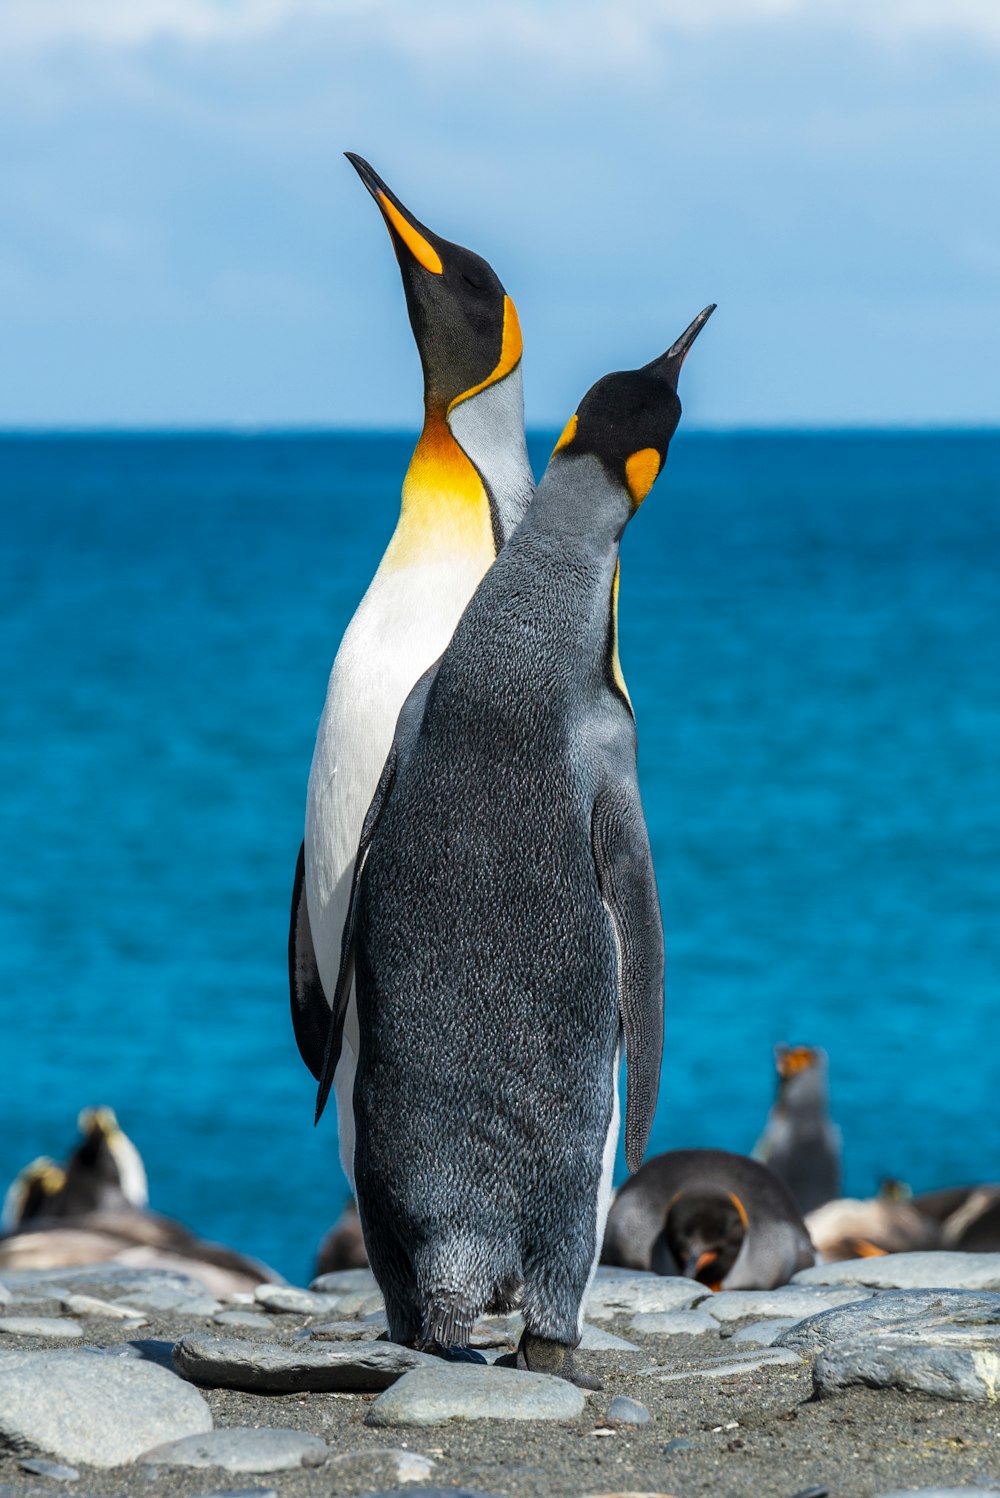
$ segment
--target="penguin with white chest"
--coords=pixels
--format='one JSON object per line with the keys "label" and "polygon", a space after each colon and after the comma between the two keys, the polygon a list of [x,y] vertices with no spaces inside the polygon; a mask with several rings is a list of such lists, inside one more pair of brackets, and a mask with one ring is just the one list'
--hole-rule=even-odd
{"label": "penguin with white chest", "polygon": [[[474,253],[440,238],[417,221],[364,160],[349,153],[349,158],[381,210],[396,254],[424,377],[424,426],[403,485],[400,519],[373,580],[345,632],[332,669],[309,777],[304,841],[295,876],[289,939],[289,969],[293,1025],[300,1053],[317,1078],[323,1061],[354,861],[363,820],[391,744],[399,711],[411,687],[444,649],[469,598],[529,502],[534,488],[525,443],[520,359],[522,344],[516,309],[489,264]],[[356,1008],[352,995],[345,1021],[336,1085],[341,1161],[353,1186],[354,1129],[351,1102],[358,1042]]]}
{"label": "penguin with white chest", "polygon": [[321,1113],[338,1058],[353,973],[357,981],[360,1047],[355,1088],[356,1184],[366,1246],[385,1299],[391,1339],[447,1354],[465,1347],[480,1313],[521,1303],[525,1321],[517,1365],[587,1382],[573,1367],[584,1301],[602,1242],[619,1121],[617,1074],[623,1038],[628,1069],[625,1145],[629,1169],[637,1169],[646,1146],[657,1098],[663,1034],[663,934],[653,867],[637,779],[635,724],[617,657],[618,549],[623,530],[659,473],[681,412],[675,386],[682,361],[712,309],[706,309],[665,355],[639,370],[606,376],[593,387],[566,428],[526,517],[480,585],[441,661],[410,694],[362,832],[335,1010],[317,1106]]}

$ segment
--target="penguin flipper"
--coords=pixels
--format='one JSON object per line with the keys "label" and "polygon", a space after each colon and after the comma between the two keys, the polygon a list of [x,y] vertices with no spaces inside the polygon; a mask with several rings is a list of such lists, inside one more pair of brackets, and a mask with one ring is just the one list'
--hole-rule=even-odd
{"label": "penguin flipper", "polygon": [[293,888],[288,946],[289,982],[292,1020],[295,1037],[301,1057],[315,1078],[319,1078],[322,1068],[330,1019],[330,1007],[321,982],[311,930],[305,888],[304,843],[299,851]]}
{"label": "penguin flipper", "polygon": [[395,778],[398,759],[398,744],[394,742],[384,765],[380,779],[362,826],[354,869],[347,913],[343,930],[341,958],[331,1013],[327,1013],[327,1031],[321,1067],[317,1073],[319,1085],[314,1123],[319,1122],[327,1102],[342,1049],[343,1030],[354,974],[354,938],[360,883],[366,859],[382,813],[390,795]]}
{"label": "penguin flipper", "polygon": [[627,1089],[625,1132],[626,1163],[630,1172],[638,1170],[648,1142],[658,1095],[663,1039],[664,971],[663,929],[652,857],[637,786],[620,782],[599,792],[592,813],[592,849],[600,892],[614,926],[619,952],[619,1006],[626,1047]]}

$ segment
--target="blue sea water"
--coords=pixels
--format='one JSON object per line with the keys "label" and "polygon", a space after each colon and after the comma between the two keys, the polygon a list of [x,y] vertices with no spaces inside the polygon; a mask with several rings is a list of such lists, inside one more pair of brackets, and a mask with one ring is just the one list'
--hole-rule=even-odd
{"label": "blue sea water", "polygon": [[[830,1051],[834,1110],[845,1134],[847,1189],[867,1194],[887,1172],[925,1187],[1000,1173],[1000,434],[679,435],[662,480],[627,533],[622,560],[621,653],[638,719],[643,790],[661,889],[668,957],[665,1065],[653,1146],[752,1146],[772,1096],[771,1046],[782,1039],[825,1045]],[[312,1130],[313,1084],[298,1058],[288,1022],[285,953],[289,897],[313,739],[335,646],[390,534],[412,438],[332,435],[17,436],[0,440],[2,888],[0,911],[0,1188],[33,1154],[68,1150],[79,1106],[110,1102],[148,1161],[154,1205],[303,1279],[317,1241],[344,1201],[331,1115]],[[537,469],[551,439],[532,444]]]}

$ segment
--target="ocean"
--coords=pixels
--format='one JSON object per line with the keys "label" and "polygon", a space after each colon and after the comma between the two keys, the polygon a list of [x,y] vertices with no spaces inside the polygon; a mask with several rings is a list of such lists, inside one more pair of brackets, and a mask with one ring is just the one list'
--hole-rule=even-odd
{"label": "ocean", "polygon": [[[923,1188],[1000,1175],[1000,433],[679,434],[664,476],[627,532],[622,554],[621,657],[638,719],[641,781],[658,874],[667,942],[666,1047],[653,1146],[752,1147],[773,1096],[772,1045],[782,1040],[829,1049],[834,1113],[844,1132],[847,1191],[868,1195],[887,1174]],[[288,1016],[286,945],[289,900],[313,740],[335,647],[391,533],[412,438],[401,434],[12,436],[0,439],[2,890],[0,909],[0,1189],[35,1154],[68,1152],[81,1105],[110,1103],[146,1158],[154,1207],[304,1280],[318,1240],[345,1200],[332,1112],[313,1130],[314,1084],[296,1054]],[[532,440],[536,471],[544,465],[552,434]]]}

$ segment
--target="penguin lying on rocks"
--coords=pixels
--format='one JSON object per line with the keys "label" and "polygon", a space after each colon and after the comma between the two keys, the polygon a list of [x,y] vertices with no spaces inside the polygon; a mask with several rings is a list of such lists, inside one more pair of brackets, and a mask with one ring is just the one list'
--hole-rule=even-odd
{"label": "penguin lying on rocks", "polygon": [[352,979],[356,975],[361,1044],[354,1091],[357,1196],[372,1268],[383,1292],[392,1340],[445,1354],[466,1354],[476,1318],[521,1303],[525,1324],[516,1364],[588,1384],[572,1362],[582,1329],[581,1309],[601,1248],[618,1128],[617,1075],[623,1038],[628,1068],[625,1145],[630,1170],[639,1167],[657,1098],[662,1044],[663,950],[661,916],[636,771],[636,729],[617,651],[618,550],[621,536],[664,464],[680,412],[676,381],[685,357],[713,308],[706,308],[667,352],[642,369],[606,376],[590,390],[565,428],[528,513],[478,588],[441,660],[410,694],[361,835],[317,1114],[322,1112],[339,1059]]}
{"label": "penguin lying on rocks", "polygon": [[[292,1019],[301,1056],[318,1079],[323,1061],[354,862],[363,820],[391,744],[398,714],[411,687],[444,649],[468,600],[530,501],[534,486],[525,443],[521,367],[522,342],[516,309],[490,265],[473,252],[438,237],[417,220],[366,162],[351,153],[348,157],[381,211],[397,258],[424,377],[424,426],[404,481],[399,520],[383,558],[342,639],[331,672],[309,777],[304,840],[295,875],[289,938],[289,968]],[[354,1121],[351,1103],[358,1046],[357,1008],[352,994],[342,1031],[343,1041],[335,1084],[341,1163],[353,1185]]]}
{"label": "penguin lying on rocks", "polygon": [[111,1262],[132,1266],[166,1268],[192,1275],[216,1295],[250,1290],[262,1282],[284,1283],[282,1278],[264,1264],[215,1243],[201,1239],[177,1222],[146,1210],[148,1193],[146,1173],[139,1152],[121,1129],[112,1108],[84,1108],[78,1120],[83,1139],[62,1167],[44,1156],[21,1171],[6,1194],[0,1250],[0,1271],[56,1269]]}
{"label": "penguin lying on rocks", "polygon": [[826,1052],[816,1047],[776,1045],[775,1064],[778,1078],[777,1095],[762,1135],[754,1149],[753,1157],[765,1164],[788,1185],[802,1213],[807,1213],[840,1195],[842,1135],[829,1116],[828,1093],[828,1061]]}
{"label": "penguin lying on rocks", "polygon": [[805,1225],[787,1186],[766,1167],[748,1157],[712,1149],[668,1151],[649,1160],[618,1192],[610,1210],[601,1258],[603,1263],[666,1275],[683,1275],[717,1289],[769,1289],[787,1283],[794,1273],[815,1263],[815,1252]]}
{"label": "penguin lying on rocks", "polygon": [[1000,1184],[989,1183],[918,1194],[912,1197],[912,1205],[925,1216],[940,1224],[942,1236],[942,1246],[948,1249],[972,1252],[1000,1252]]}
{"label": "penguin lying on rocks", "polygon": [[945,1246],[941,1224],[920,1210],[914,1200],[891,1196],[881,1196],[873,1199],[840,1199],[828,1202],[806,1216],[806,1224],[821,1260],[825,1262],[840,1262],[847,1259],[879,1256],[890,1253],[935,1250]]}

